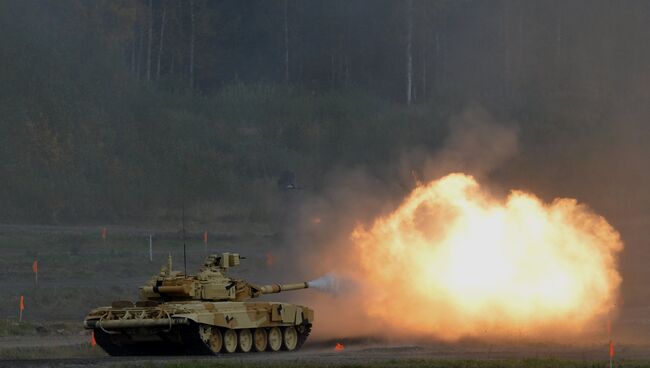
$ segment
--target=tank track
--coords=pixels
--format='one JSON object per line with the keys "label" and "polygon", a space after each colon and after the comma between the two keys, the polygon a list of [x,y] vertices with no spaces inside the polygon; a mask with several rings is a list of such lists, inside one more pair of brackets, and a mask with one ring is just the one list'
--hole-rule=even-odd
{"label": "tank track", "polygon": [[[100,329],[94,329],[95,340],[100,347],[108,354],[112,356],[136,356],[159,355],[178,355],[182,354],[193,355],[216,355],[204,342],[201,338],[199,332],[199,324],[193,323],[188,326],[184,326],[174,329],[174,332],[162,332],[157,335],[164,341],[156,342],[142,342],[127,344],[121,344],[108,333]],[[295,351],[301,348],[306,341],[311,331],[312,325],[308,323],[295,326],[298,333],[298,340]],[[170,338],[171,334],[177,333],[177,339]]]}
{"label": "tank track", "polygon": [[120,344],[115,342],[111,335],[100,329],[94,329],[95,342],[108,354],[112,356],[138,356],[161,355],[175,355],[182,354],[186,351],[181,346],[168,341],[154,342],[143,342],[135,344]]}

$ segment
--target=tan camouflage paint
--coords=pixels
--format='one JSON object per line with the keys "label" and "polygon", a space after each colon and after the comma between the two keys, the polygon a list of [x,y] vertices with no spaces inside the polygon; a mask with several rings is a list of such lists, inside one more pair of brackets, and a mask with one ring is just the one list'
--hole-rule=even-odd
{"label": "tan camouflage paint", "polygon": [[[83,324],[88,329],[108,327],[127,336],[130,342],[159,340],[156,334],[162,329],[172,335],[176,324],[187,324],[191,321],[200,325],[234,329],[247,329],[305,325],[313,323],[314,311],[304,306],[275,302],[245,302],[245,300],[266,294],[308,288],[307,283],[302,283],[282,285],[276,284],[260,286],[226,276],[228,268],[239,265],[240,257],[235,253],[225,253],[220,256],[212,255],[207,258],[204,266],[197,275],[186,275],[163,266],[159,275],[153,278],[144,286],[140,288],[141,300],[135,303],[128,301],[116,301],[109,307],[96,308],[87,315]],[[200,333],[203,340],[208,330],[203,329]],[[175,339],[174,335],[167,338]]]}

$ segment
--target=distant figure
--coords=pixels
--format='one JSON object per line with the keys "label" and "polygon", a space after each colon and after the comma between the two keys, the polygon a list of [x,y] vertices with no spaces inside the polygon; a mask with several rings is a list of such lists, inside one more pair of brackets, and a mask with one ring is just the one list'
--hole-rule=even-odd
{"label": "distant figure", "polygon": [[294,172],[287,170],[286,170],[281,173],[277,183],[279,189],[282,190],[292,190],[296,189],[295,180],[295,176]]}

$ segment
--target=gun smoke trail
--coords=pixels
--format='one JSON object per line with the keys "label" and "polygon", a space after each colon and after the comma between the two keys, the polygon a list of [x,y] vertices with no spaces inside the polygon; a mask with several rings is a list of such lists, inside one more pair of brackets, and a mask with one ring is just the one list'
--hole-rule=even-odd
{"label": "gun smoke trail", "polygon": [[337,278],[336,274],[332,273],[327,274],[314,280],[307,282],[309,287],[325,292],[338,293],[340,289],[339,279]]}

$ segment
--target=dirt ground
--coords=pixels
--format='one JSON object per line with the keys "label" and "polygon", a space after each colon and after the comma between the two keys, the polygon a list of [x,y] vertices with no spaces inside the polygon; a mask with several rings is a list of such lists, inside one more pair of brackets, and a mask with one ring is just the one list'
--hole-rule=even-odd
{"label": "dirt ground", "polygon": [[[555,359],[579,362],[608,362],[608,347],[604,345],[553,345],[549,344],[527,345],[451,344],[428,344],[348,343],[343,351],[335,351],[329,342],[313,342],[297,352],[230,354],[223,354],[219,356],[120,357],[105,356],[97,347],[93,348],[88,347],[87,336],[77,335],[64,338],[53,337],[37,338],[17,337],[0,339],[0,351],[13,350],[27,352],[36,346],[40,349],[63,349],[67,346],[77,346],[79,356],[71,356],[62,358],[32,357],[0,359],[0,367],[148,367],[172,364],[200,364],[215,363],[240,366],[265,364],[300,366],[304,365],[333,366],[345,365],[349,366],[379,363],[396,364],[413,360],[449,361],[460,360],[494,361],[528,359]],[[650,362],[650,345],[625,345],[616,347],[616,366],[636,366],[624,362]]]}

